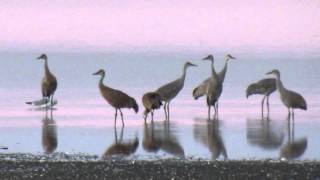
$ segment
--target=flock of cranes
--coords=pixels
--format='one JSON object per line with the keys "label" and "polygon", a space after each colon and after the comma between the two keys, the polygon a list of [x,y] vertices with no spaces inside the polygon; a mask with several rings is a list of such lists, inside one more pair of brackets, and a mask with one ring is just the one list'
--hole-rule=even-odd
{"label": "flock of cranes", "polygon": [[[261,80],[248,86],[246,93],[247,97],[253,94],[259,94],[264,95],[261,105],[263,109],[265,99],[267,98],[267,109],[269,113],[269,97],[276,89],[279,92],[281,101],[288,109],[288,115],[294,117],[294,109],[300,109],[307,110],[307,104],[303,97],[299,94],[285,88],[280,78],[280,71],[275,69],[266,74],[271,74],[275,76],[275,78],[269,78]],[[170,103],[179,93],[183,89],[187,70],[190,67],[198,66],[189,62],[185,62],[183,69],[183,72],[181,77],[160,87],[155,91],[144,94],[142,101],[145,108],[144,115],[145,121],[150,111],[152,120],[154,111],[154,110],[159,109],[164,102],[164,110],[166,119],[169,120],[170,114]],[[211,62],[211,76],[205,80],[193,90],[193,96],[196,100],[202,96],[206,96],[206,104],[208,108],[208,117],[210,120],[211,105],[214,109],[214,120],[218,114],[218,102],[223,90],[223,85],[229,60],[237,59],[229,54],[227,54],[225,58],[225,66],[218,74],[216,71],[214,65],[214,55],[209,55],[202,60]],[[137,113],[139,110],[138,104],[134,98],[119,90],[106,86],[103,81],[105,77],[105,71],[101,69],[92,75],[100,75],[98,87],[102,96],[115,110],[115,126],[119,110],[122,122],[122,126],[124,126],[123,114],[121,109],[126,108],[132,109]],[[56,103],[53,99],[58,84],[56,78],[49,69],[48,62],[48,58],[46,54],[43,54],[36,59],[44,60],[44,75],[41,86],[43,100],[51,105]],[[34,105],[40,102],[27,102],[27,104],[32,104]]]}

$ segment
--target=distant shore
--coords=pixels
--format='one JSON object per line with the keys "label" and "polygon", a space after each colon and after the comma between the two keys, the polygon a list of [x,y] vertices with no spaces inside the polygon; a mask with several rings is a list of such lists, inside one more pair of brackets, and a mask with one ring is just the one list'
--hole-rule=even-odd
{"label": "distant shore", "polygon": [[84,179],[177,179],[320,179],[320,161],[291,161],[269,160],[238,160],[218,161],[196,160],[174,159],[152,160],[109,159],[103,160],[96,156],[82,155],[76,155],[58,154],[53,156],[49,155],[13,154],[0,154],[0,179]]}

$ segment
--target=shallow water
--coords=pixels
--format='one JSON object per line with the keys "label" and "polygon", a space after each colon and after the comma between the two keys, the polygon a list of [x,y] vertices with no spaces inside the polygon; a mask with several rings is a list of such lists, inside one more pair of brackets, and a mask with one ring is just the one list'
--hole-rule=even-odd
{"label": "shallow water", "polygon": [[[33,153],[37,154],[59,152],[96,154],[103,157],[112,152],[125,151],[133,156],[144,159],[175,157],[188,157],[212,159],[259,159],[287,157],[294,159],[320,159],[319,153],[320,143],[319,138],[320,118],[320,80],[317,72],[320,67],[319,61],[310,57],[302,59],[279,55],[262,59],[244,54],[233,54],[239,59],[229,63],[224,89],[219,105],[219,119],[207,121],[207,112],[204,97],[196,101],[191,97],[192,89],[211,74],[208,63],[201,61],[202,53],[145,53],[69,54],[55,53],[49,54],[49,63],[51,71],[56,75],[59,83],[57,92],[55,96],[58,100],[58,104],[52,113],[39,109],[32,108],[24,104],[25,101],[40,99],[40,81],[43,75],[43,63],[35,60],[38,54],[34,53],[1,53],[0,72],[0,146],[6,146],[9,150],[0,150],[0,153],[15,152]],[[260,107],[261,96],[253,96],[246,100],[245,91],[247,85],[262,78],[268,77],[263,74],[277,67],[282,73],[281,77],[286,87],[303,94],[308,103],[308,111],[296,110],[295,120],[288,121],[286,108],[281,104],[277,92],[270,97],[271,110],[269,118],[261,118]],[[187,59],[199,65],[195,68],[189,68],[184,88],[172,102],[170,108],[171,112],[170,122],[164,121],[163,109],[156,111],[153,123],[144,124],[142,116],[143,109],[141,99],[143,93],[157,89],[161,85],[182,75],[182,65]],[[132,96],[138,101],[140,108],[139,114],[135,114],[133,110],[123,110],[125,118],[125,128],[121,127],[121,119],[114,129],[114,110],[101,97],[97,88],[98,78],[91,74],[103,67],[106,71],[105,84],[120,89]],[[223,65],[223,55],[218,54],[216,58],[216,69],[220,70]]]}

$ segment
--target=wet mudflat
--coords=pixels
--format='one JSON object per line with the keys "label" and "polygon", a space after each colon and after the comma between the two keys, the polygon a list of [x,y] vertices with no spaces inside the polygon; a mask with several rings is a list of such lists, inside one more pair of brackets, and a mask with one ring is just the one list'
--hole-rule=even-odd
{"label": "wet mudflat", "polygon": [[249,160],[215,161],[210,161],[202,159],[179,159],[175,158],[154,160],[110,159],[102,160],[96,156],[82,155],[69,155],[61,154],[50,155],[12,154],[0,155],[0,178],[3,179],[91,179],[320,179],[320,162],[316,161],[291,161],[269,160]]}

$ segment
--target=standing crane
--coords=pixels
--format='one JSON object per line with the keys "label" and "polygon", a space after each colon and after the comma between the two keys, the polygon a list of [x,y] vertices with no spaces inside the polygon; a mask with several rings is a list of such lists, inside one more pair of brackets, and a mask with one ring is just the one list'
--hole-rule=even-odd
{"label": "standing crane", "polygon": [[[205,80],[193,90],[193,96],[195,99],[196,100],[201,97],[205,95],[206,93],[207,85],[208,85],[211,78],[212,77],[209,77]],[[218,73],[218,77],[222,84],[223,85],[225,78],[225,77],[227,70],[229,60],[233,59],[237,59],[228,53],[225,57],[225,64],[222,70]],[[217,103],[217,109],[218,107],[218,101]]]}
{"label": "standing crane", "polygon": [[[307,104],[305,100],[300,94],[293,91],[289,90],[284,87],[282,82],[280,78],[280,74],[279,70],[275,69],[270,72],[266,73],[267,74],[272,74],[276,76],[276,86],[280,95],[281,100],[283,104],[287,107],[288,111],[288,116],[290,117],[291,114],[294,119],[294,109],[298,109],[307,110]],[[290,111],[291,108],[292,114]]]}
{"label": "standing crane", "polygon": [[181,77],[173,81],[162,86],[156,90],[156,94],[157,93],[161,96],[161,100],[165,102],[164,105],[164,109],[166,117],[166,119],[169,119],[169,106],[172,99],[175,98],[182,89],[183,88],[186,75],[187,68],[191,66],[196,66],[196,65],[189,62],[186,62],[184,65],[183,69],[183,73]]}
{"label": "standing crane", "polygon": [[253,83],[248,86],[246,90],[246,95],[247,99],[250,95],[257,94],[264,95],[264,96],[261,103],[262,116],[263,115],[264,109],[264,102],[267,97],[267,112],[269,115],[269,97],[276,89],[276,80],[273,78],[266,78],[254,83]]}
{"label": "standing crane", "polygon": [[138,112],[138,105],[135,100],[135,99],[129,96],[123,92],[119,90],[113,89],[109,87],[104,85],[103,81],[105,76],[105,71],[102,69],[100,69],[100,70],[93,74],[94,75],[100,75],[101,77],[99,82],[99,86],[100,92],[103,97],[111,106],[115,108],[116,112],[115,113],[115,117],[114,122],[116,126],[117,115],[118,109],[120,112],[120,113],[122,121],[122,126],[124,126],[123,115],[122,111],[120,110],[123,108],[133,108],[136,113]]}
{"label": "standing crane", "polygon": [[151,117],[153,122],[154,109],[155,110],[160,108],[162,104],[160,95],[158,93],[152,92],[148,92],[150,93],[145,93],[142,98],[142,102],[145,108],[144,115],[145,122],[147,118],[149,112],[151,112]]}
{"label": "standing crane", "polygon": [[53,97],[55,92],[57,88],[57,80],[55,76],[53,75],[49,69],[48,62],[48,58],[46,54],[42,54],[42,55],[37,58],[37,59],[41,60],[41,59],[45,61],[44,66],[44,76],[41,83],[42,96],[47,99],[47,103],[49,100],[51,105],[53,104]]}
{"label": "standing crane", "polygon": [[206,93],[207,99],[206,97],[208,109],[208,117],[210,120],[210,112],[211,106],[213,106],[215,111],[215,116],[217,116],[217,111],[216,104],[222,92],[222,81],[220,81],[218,75],[215,70],[214,67],[214,59],[213,55],[209,55],[206,57],[202,59],[205,60],[211,61],[211,77],[209,83],[207,84]]}

